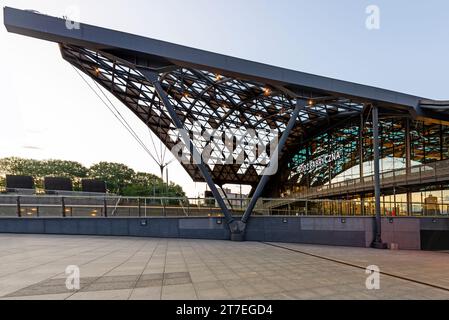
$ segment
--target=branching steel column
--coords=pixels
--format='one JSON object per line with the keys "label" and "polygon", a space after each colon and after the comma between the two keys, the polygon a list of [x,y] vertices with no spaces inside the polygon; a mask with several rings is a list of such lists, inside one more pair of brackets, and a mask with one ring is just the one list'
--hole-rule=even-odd
{"label": "branching steel column", "polygon": [[[289,136],[297,121],[300,111],[307,105],[306,101],[301,99],[297,99],[296,107],[294,110],[286,128],[282,135],[273,155],[271,157],[270,162],[270,166],[277,167],[279,160],[279,155],[283,148]],[[269,180],[270,176],[268,175],[263,175],[244,214],[242,218],[242,222],[246,223],[250,216],[260,196]]]}
{"label": "branching steel column", "polygon": [[375,237],[371,247],[381,249],[387,248],[382,241],[381,234],[381,204],[380,173],[380,163],[379,124],[378,109],[377,105],[374,105],[372,110],[373,128],[374,169],[375,209],[376,218],[375,221]]}
{"label": "branching steel column", "polygon": [[233,206],[231,202],[230,201],[230,200],[223,187],[223,185],[219,185],[220,189],[221,189],[223,194],[223,198],[227,201],[229,206],[231,209],[232,210],[233,210]]}
{"label": "branching steel column", "polygon": [[159,76],[156,72],[145,69],[139,69],[142,74],[152,83],[161,101],[167,110],[171,118],[177,129],[181,130],[180,134],[183,142],[191,152],[197,166],[219,205],[230,227],[231,231],[234,229],[233,225],[235,221],[227,207],[216,186],[209,172],[204,163],[200,154],[187,134],[183,130],[185,129],[166,93],[162,87],[159,80]]}

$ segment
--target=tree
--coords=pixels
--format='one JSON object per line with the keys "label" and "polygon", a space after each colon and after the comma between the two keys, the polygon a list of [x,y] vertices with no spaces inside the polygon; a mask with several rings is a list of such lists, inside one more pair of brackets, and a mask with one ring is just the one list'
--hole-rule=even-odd
{"label": "tree", "polygon": [[163,183],[162,179],[159,177],[153,174],[147,173],[138,172],[133,175],[132,180],[132,184],[135,184],[145,186],[151,186],[158,183]]}
{"label": "tree", "polygon": [[14,157],[0,159],[0,187],[5,187],[5,182],[4,175],[8,174],[15,175],[26,175],[34,177],[36,188],[43,188],[43,179],[48,176],[55,177],[63,177],[70,178],[73,182],[74,186],[74,190],[81,190],[81,179],[86,177],[103,180],[105,181],[109,192],[131,197],[150,197],[154,196],[159,197],[185,197],[185,194],[181,186],[171,183],[168,185],[159,177],[153,174],[147,173],[137,172],[123,164],[117,163],[101,162],[88,168],[77,162],[60,160],[42,160],[25,159]]}
{"label": "tree", "polygon": [[132,179],[132,183],[126,186],[123,190],[122,194],[125,196],[132,196],[145,197],[160,196],[161,185],[163,185],[162,179],[153,174],[138,172],[133,175]]}
{"label": "tree", "polygon": [[172,182],[171,181],[168,187],[168,192],[167,196],[170,197],[185,197],[186,195],[181,186],[177,185]]}
{"label": "tree", "polygon": [[61,177],[70,178],[72,181],[74,186],[74,190],[81,190],[81,182],[82,178],[86,178],[88,173],[88,169],[81,164],[77,162],[72,161],[56,160],[44,160],[46,161],[41,161],[40,172],[39,172],[42,177]]}
{"label": "tree", "polygon": [[43,176],[65,177],[70,178],[82,178],[87,177],[88,169],[81,164],[77,162],[60,160],[47,160],[41,162],[41,172]]}
{"label": "tree", "polygon": [[123,190],[122,195],[127,196],[150,197],[154,196],[157,197],[185,197],[185,192],[183,191],[181,186],[171,183],[168,185],[159,177],[155,175],[146,173],[139,172],[133,175],[132,183],[126,186]]}
{"label": "tree", "polygon": [[47,160],[39,161],[39,160],[11,157],[9,158],[0,159],[0,174],[4,175],[8,174],[13,175],[20,175],[31,176],[34,178],[36,186],[39,188],[43,188],[43,179],[48,176],[70,178],[74,183],[75,190],[80,190],[80,180],[87,176],[88,169],[78,162],[59,160]]}
{"label": "tree", "polygon": [[101,162],[97,164],[90,167],[88,174],[90,178],[98,179],[106,181],[107,188],[109,192],[118,194],[122,195],[123,188],[132,183],[132,179],[135,173],[132,169],[123,164],[105,162]]}
{"label": "tree", "polygon": [[4,174],[19,175],[37,176],[39,171],[40,161],[31,159],[26,159],[13,157],[6,158],[0,159],[0,173]]}

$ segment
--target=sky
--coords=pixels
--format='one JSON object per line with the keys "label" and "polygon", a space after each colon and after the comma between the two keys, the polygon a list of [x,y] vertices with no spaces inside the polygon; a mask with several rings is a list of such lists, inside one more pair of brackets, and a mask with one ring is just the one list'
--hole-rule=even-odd
{"label": "sky", "polygon": [[[210,51],[314,74],[380,87],[433,99],[449,100],[448,78],[449,70],[449,0],[412,1],[400,0],[316,0],[312,1],[292,0],[187,0],[141,1],[137,0],[119,1],[55,0],[47,1],[15,0],[0,2],[4,6],[35,10],[49,15],[61,17],[74,12],[72,8],[77,8],[81,22],[92,24]],[[80,78],[71,66],[62,59],[57,44],[7,33],[1,14],[0,39],[2,46],[0,53],[1,86],[0,105],[0,157],[15,156],[39,159],[61,159],[78,161],[88,166],[101,161],[121,162],[138,171],[160,174],[158,166],[128,133]],[[194,183],[178,162],[169,165],[169,180],[182,185],[189,196],[195,197],[204,192],[205,184]],[[114,104],[148,146],[152,146],[149,129],[123,105],[112,97]],[[374,4],[379,10],[379,29],[370,30],[365,24],[369,14],[365,9]]]}

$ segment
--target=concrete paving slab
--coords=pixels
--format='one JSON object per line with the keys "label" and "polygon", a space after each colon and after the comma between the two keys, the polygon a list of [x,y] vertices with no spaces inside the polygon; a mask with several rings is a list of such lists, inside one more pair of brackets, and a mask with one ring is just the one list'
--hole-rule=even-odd
{"label": "concrete paving slab", "polygon": [[[405,299],[449,299],[449,254],[442,252],[402,251],[386,251],[358,248],[319,246],[295,244],[245,242],[239,243],[223,241],[111,237],[40,235],[22,235],[0,234],[0,299],[124,299],[152,300],[167,299],[314,299],[357,299],[361,300],[384,299],[390,300]],[[66,275],[65,270],[68,265],[79,266],[81,286],[80,291],[70,291],[65,286]],[[367,277],[365,267],[376,264],[385,274],[380,275],[380,290],[368,290],[365,285]]]}

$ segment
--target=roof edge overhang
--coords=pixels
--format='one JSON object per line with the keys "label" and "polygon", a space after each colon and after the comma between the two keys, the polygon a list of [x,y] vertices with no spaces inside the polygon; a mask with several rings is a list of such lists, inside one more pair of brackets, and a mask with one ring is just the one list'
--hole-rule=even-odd
{"label": "roof edge overhang", "polygon": [[419,112],[419,102],[424,98],[383,89],[315,75],[250,61],[210,52],[131,34],[81,23],[79,29],[70,29],[66,27],[66,20],[30,11],[4,7],[4,23],[8,31],[23,35],[53,42],[70,44],[94,50],[99,50],[132,53],[139,57],[143,57],[170,65],[195,68],[243,79],[256,81],[300,90],[305,89],[311,89],[325,93],[377,103],[386,107],[391,106],[402,107]]}

